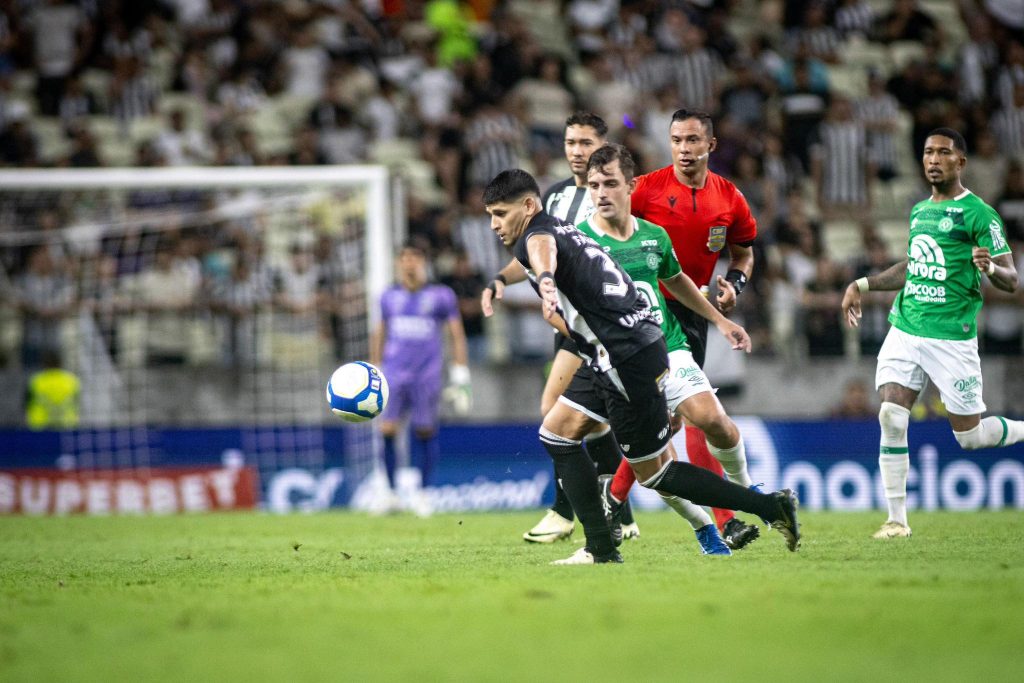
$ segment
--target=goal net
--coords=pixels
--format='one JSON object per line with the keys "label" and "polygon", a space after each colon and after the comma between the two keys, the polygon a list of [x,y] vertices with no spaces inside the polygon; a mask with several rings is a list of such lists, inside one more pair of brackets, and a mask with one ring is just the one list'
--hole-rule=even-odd
{"label": "goal net", "polygon": [[[374,303],[391,279],[392,233],[388,175],[382,166],[351,167],[46,170],[0,172],[0,347],[8,376],[22,376],[56,360],[79,377],[82,388],[78,425],[60,433],[68,466],[97,469],[151,466],[159,452],[161,427],[242,426],[243,452],[264,474],[291,466],[317,470],[340,461],[325,448],[324,424],[337,424],[325,406],[324,387],[331,368],[344,361],[366,357]],[[345,432],[346,465],[356,479],[373,467],[371,429],[356,426]],[[17,395],[0,398],[0,414],[7,425],[24,423]]]}

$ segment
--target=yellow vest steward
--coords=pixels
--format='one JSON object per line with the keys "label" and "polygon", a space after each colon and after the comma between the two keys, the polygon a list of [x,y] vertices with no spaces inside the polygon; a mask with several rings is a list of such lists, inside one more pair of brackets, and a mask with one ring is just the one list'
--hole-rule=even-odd
{"label": "yellow vest steward", "polygon": [[80,389],[80,382],[76,375],[63,369],[48,369],[35,373],[29,380],[26,414],[26,424],[31,429],[36,430],[73,428],[79,424],[79,410],[78,401]]}

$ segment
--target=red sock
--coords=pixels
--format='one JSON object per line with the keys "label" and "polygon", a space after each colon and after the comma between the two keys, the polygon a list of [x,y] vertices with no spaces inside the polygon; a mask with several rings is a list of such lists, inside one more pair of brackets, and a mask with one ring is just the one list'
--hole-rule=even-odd
{"label": "red sock", "polygon": [[622,459],[614,476],[610,489],[612,495],[617,501],[624,502],[627,498],[630,490],[636,480],[635,475],[627,460]]}
{"label": "red sock", "polygon": [[[707,447],[705,434],[699,428],[687,425],[685,428],[686,444],[687,453],[691,464],[704,468],[720,476],[724,476],[724,471],[721,464],[709,451]],[[712,508],[716,523],[720,529],[735,516],[731,510]]]}

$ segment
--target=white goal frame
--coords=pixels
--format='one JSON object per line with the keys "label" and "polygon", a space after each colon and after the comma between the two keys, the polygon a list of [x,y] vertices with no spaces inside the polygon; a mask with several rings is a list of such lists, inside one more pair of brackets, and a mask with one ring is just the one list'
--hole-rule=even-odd
{"label": "white goal frame", "polygon": [[[364,256],[368,319],[372,325],[378,318],[377,301],[392,281],[394,240],[390,194],[390,182],[387,167],[379,165],[354,165],[350,166],[248,167],[107,168],[91,169],[34,169],[0,171],[0,190],[65,190],[111,188],[245,188],[253,186],[298,187],[315,185],[366,188],[366,220]],[[0,234],[4,241],[16,241],[18,232]]]}

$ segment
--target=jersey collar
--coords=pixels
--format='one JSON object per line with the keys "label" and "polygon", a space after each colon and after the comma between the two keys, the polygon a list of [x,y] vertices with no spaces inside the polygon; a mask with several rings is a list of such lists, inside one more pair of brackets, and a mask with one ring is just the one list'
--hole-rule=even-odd
{"label": "jersey collar", "polygon": [[[638,219],[634,216],[630,216],[632,223],[632,232],[622,241],[627,241],[633,237],[639,230]],[[605,237],[609,235],[594,221],[589,223],[592,230],[600,237]]]}

